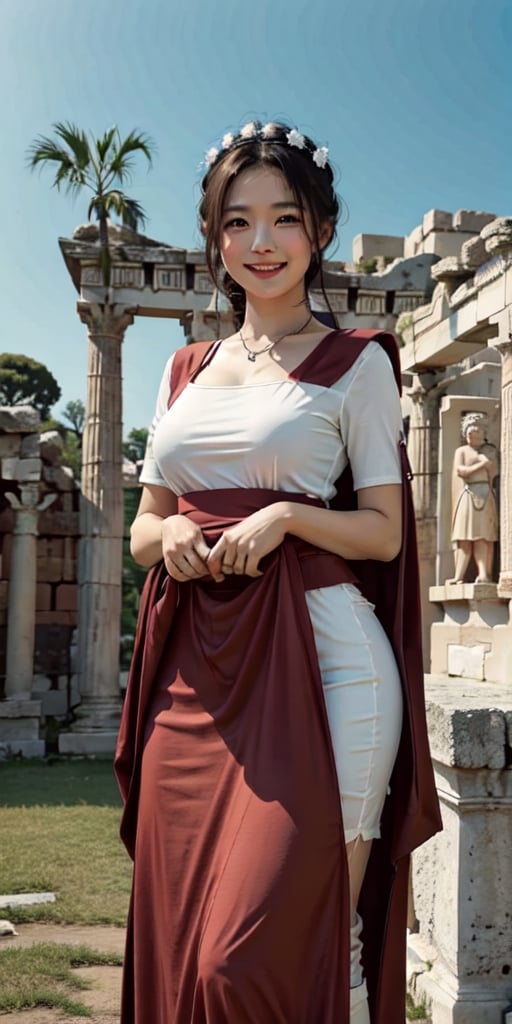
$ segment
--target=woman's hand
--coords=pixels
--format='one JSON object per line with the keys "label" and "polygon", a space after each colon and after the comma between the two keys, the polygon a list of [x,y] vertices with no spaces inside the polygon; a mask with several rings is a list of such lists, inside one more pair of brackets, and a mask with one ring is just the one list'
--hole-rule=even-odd
{"label": "woman's hand", "polygon": [[217,581],[221,581],[224,577],[221,570],[211,566],[207,562],[210,551],[198,526],[185,516],[176,513],[162,520],[162,554],[167,571],[172,578],[180,582],[196,579],[210,575]]}
{"label": "woman's hand", "polygon": [[263,575],[258,566],[261,559],[280,545],[285,537],[288,514],[286,502],[277,502],[252,514],[235,526],[228,528],[213,547],[209,551],[207,558],[207,566],[212,575],[222,573],[227,574],[234,573],[256,577]]}

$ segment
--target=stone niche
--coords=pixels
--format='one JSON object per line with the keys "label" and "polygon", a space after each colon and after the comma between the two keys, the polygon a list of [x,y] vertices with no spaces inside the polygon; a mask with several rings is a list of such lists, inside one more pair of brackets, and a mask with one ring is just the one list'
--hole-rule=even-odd
{"label": "stone niche", "polygon": [[[456,448],[464,443],[461,434],[461,424],[463,416],[468,412],[481,412],[487,416],[488,425],[487,438],[499,451],[500,437],[500,406],[497,398],[475,395],[476,387],[471,394],[445,395],[441,400],[440,408],[439,463],[440,471],[438,493],[438,523],[436,581],[438,585],[443,585],[445,581],[453,576],[453,548],[451,540],[452,502],[451,488],[452,484],[451,469]],[[486,375],[486,364],[481,364],[468,374],[474,387],[476,377]],[[465,373],[456,382],[457,389],[462,391]],[[497,376],[495,364],[490,364],[493,380]]]}

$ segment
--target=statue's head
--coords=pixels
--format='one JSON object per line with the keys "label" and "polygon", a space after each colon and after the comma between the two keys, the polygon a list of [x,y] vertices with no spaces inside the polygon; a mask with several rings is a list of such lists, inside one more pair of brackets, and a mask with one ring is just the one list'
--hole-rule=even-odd
{"label": "statue's head", "polygon": [[467,444],[469,444],[473,447],[479,447],[484,443],[486,438],[487,418],[484,413],[474,412],[465,415],[462,420],[461,429],[462,434]]}

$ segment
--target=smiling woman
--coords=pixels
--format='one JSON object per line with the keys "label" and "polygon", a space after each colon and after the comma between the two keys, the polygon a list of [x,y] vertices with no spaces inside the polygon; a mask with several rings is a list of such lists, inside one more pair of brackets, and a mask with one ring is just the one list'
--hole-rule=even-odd
{"label": "smiling woman", "polygon": [[408,853],[440,826],[424,719],[413,517],[401,435],[398,354],[392,335],[325,329],[309,309],[308,286],[321,273],[322,253],[334,234],[338,205],[326,151],[292,127],[251,123],[209,152],[200,215],[212,279],[232,300],[239,328],[231,337],[178,351],[165,368],[141,478],[144,490],[132,531],[132,553],[141,564],[153,567],[146,585],[116,761],[125,807],[122,834],[135,862],[121,1024],[368,1024],[405,1024],[405,929]]}

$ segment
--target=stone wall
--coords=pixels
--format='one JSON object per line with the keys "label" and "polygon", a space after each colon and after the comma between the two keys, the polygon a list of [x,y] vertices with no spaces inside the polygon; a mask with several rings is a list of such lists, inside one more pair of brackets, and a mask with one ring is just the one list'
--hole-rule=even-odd
{"label": "stone wall", "polygon": [[[77,622],[77,549],[79,529],[79,488],[70,468],[62,465],[62,438],[54,431],[40,435],[38,415],[33,410],[23,406],[0,410],[0,692],[4,697],[38,701],[38,714],[45,716],[66,716],[70,707],[79,700],[73,678],[72,663],[74,632]],[[0,716],[0,741],[9,744],[15,753],[18,739],[23,753],[23,736],[15,737],[11,728],[6,731],[6,713]],[[18,669],[28,657],[30,662],[25,676]],[[15,565],[21,566],[22,571],[12,572]],[[32,659],[26,647],[32,647]]]}

